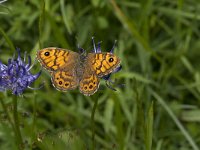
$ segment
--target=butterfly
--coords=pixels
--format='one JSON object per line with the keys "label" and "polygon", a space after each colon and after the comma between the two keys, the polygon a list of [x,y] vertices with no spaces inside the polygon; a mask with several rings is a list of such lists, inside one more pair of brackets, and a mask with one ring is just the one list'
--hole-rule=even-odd
{"label": "butterfly", "polygon": [[52,83],[55,88],[61,91],[65,91],[72,90],[78,87],[81,93],[87,96],[89,96],[93,94],[97,91],[99,87],[100,79],[102,78],[110,82],[110,77],[111,73],[118,72],[121,68],[120,62],[121,62],[120,58],[113,54],[114,49],[115,47],[115,43],[110,52],[101,52],[100,41],[98,44],[97,49],[94,42],[94,38],[92,38],[94,48],[92,52],[87,54],[83,48],[79,48],[80,52],[79,53],[66,49],[58,48],[54,47],[50,47],[39,50],[36,57],[40,63],[43,68],[50,72],[51,78]]}

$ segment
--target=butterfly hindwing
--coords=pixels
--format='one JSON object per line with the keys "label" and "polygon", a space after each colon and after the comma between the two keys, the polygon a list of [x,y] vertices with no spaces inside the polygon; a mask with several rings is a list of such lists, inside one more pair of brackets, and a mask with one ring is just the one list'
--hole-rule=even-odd
{"label": "butterfly hindwing", "polygon": [[89,61],[91,60],[86,60],[86,64],[85,62],[83,73],[81,81],[80,79],[79,88],[80,92],[87,96],[94,94],[98,89],[99,87],[99,79],[95,73],[95,72],[92,67],[92,65]]}
{"label": "butterfly hindwing", "polygon": [[52,73],[52,79],[51,77],[52,83],[56,89],[60,90],[61,91],[65,91],[74,89],[78,86],[79,82],[79,78],[78,80],[76,73],[76,69],[72,67],[72,68],[65,70],[66,68],[62,70],[58,70],[58,71]]}

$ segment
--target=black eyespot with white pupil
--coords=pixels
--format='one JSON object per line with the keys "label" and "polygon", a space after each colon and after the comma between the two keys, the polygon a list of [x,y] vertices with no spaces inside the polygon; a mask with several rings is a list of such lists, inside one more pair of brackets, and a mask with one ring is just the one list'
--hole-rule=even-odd
{"label": "black eyespot with white pupil", "polygon": [[49,56],[51,54],[49,52],[45,52],[44,54],[45,56]]}
{"label": "black eyespot with white pupil", "polygon": [[62,81],[59,81],[59,84],[62,85]]}
{"label": "black eyespot with white pupil", "polygon": [[109,62],[113,62],[115,60],[113,58],[109,58]]}

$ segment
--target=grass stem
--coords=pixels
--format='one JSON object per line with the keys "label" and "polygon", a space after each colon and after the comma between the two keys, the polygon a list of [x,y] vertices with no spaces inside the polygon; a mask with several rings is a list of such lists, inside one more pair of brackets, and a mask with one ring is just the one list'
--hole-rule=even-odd
{"label": "grass stem", "polygon": [[96,146],[95,137],[95,120],[94,122],[95,113],[98,103],[98,99],[99,98],[95,99],[94,105],[92,111],[91,118],[92,132],[92,150],[95,150],[95,144]]}

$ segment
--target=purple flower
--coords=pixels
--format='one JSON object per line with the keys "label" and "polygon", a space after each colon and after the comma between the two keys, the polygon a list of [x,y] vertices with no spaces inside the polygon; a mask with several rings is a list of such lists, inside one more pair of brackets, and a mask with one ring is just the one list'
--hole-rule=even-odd
{"label": "purple flower", "polygon": [[32,83],[40,76],[41,72],[41,71],[38,73],[34,75],[30,73],[30,71],[33,66],[32,64],[31,66],[31,58],[32,57],[28,56],[28,61],[26,64],[26,52],[24,55],[24,59],[22,59],[20,53],[20,49],[17,48],[18,56],[16,60],[13,56],[13,58],[8,60],[8,64],[7,66],[3,64],[0,61],[0,91],[11,90],[13,95],[21,95],[26,88],[30,88],[30,84]]}

